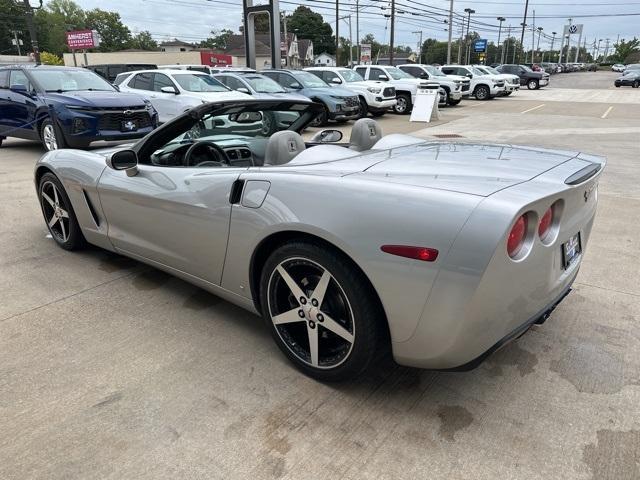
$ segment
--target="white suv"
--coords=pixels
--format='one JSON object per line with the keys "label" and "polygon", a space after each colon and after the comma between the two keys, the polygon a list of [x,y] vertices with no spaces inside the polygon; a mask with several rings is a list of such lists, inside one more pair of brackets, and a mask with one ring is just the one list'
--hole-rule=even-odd
{"label": "white suv", "polygon": [[209,75],[201,72],[185,70],[148,70],[129,72],[119,75],[115,82],[122,92],[134,92],[149,100],[157,111],[161,123],[167,122],[193,107],[201,104],[215,101],[249,99],[253,97],[245,93],[233,91]]}
{"label": "white suv", "polygon": [[502,94],[505,90],[505,81],[492,75],[488,75],[478,69],[471,66],[455,65],[446,65],[439,68],[442,72],[448,75],[457,75],[469,77],[471,83],[470,87],[471,93],[477,100],[487,100]]}
{"label": "white suv", "polygon": [[508,96],[520,89],[520,77],[516,75],[505,73],[501,73],[489,66],[481,65],[474,65],[475,68],[489,75],[496,77],[505,81],[505,89],[502,95]]}
{"label": "white suv", "polygon": [[429,80],[437,82],[444,90],[446,94],[447,105],[455,105],[459,104],[463,97],[469,95],[470,85],[470,81],[467,77],[450,76],[446,75],[433,66],[420,64],[407,64],[398,66],[399,69],[419,79]]}
{"label": "white suv", "polygon": [[383,65],[358,65],[353,68],[361,76],[366,80],[387,82],[396,88],[396,96],[397,102],[394,108],[395,113],[402,114],[408,114],[411,110],[414,103],[418,89],[434,83],[427,81],[418,79],[404,72],[396,67]]}
{"label": "white suv", "polygon": [[324,80],[329,86],[340,86],[348,89],[358,94],[360,100],[361,114],[363,117],[370,113],[374,116],[381,116],[390,108],[396,106],[396,91],[394,86],[390,86],[381,81],[366,81],[356,72],[350,69],[342,67],[310,67],[304,69]]}

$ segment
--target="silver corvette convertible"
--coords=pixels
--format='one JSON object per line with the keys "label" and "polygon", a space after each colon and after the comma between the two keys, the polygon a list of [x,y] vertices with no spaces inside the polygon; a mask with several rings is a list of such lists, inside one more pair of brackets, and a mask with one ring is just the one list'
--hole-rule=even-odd
{"label": "silver corvette convertible", "polygon": [[[495,350],[545,320],[569,291],[584,255],[596,210],[598,181],[605,164],[604,159],[581,153],[501,145],[433,142],[402,134],[383,136],[376,121],[364,118],[355,123],[347,143],[336,130],[324,130],[305,143],[300,133],[318,114],[322,105],[304,101],[250,100],[202,105],[165,124],[132,146],[93,151],[61,150],[46,153],[35,166],[35,182],[46,225],[57,244],[70,251],[88,243],[125,255],[173,274],[262,316],[280,349],[302,371],[321,380],[349,379],[365,370],[379,349],[389,346],[399,364],[432,369],[470,370]],[[278,131],[267,136],[263,121],[279,117]]]}

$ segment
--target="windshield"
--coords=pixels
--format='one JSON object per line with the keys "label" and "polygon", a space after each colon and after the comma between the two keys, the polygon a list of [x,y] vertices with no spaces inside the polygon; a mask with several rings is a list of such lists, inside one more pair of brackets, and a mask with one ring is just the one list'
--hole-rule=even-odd
{"label": "windshield", "polygon": [[486,73],[479,69],[480,68],[472,67],[473,74],[476,75],[486,75]]}
{"label": "windshield", "polygon": [[115,91],[114,87],[101,77],[94,73],[88,70],[75,70],[33,69],[29,71],[41,88],[48,92],[88,91]]}
{"label": "windshield", "polygon": [[173,77],[183,90],[193,92],[226,92],[230,90],[218,81],[207,75],[188,73],[183,74],[174,74]]}
{"label": "windshield", "polygon": [[525,65],[523,65],[519,66],[525,70],[525,71],[529,72],[533,72],[533,70],[527,66]]}
{"label": "windshield", "polygon": [[295,79],[302,84],[305,88],[313,88],[328,87],[328,84],[316,76],[310,73],[306,72],[295,72],[294,75]]}
{"label": "windshield", "polygon": [[286,91],[278,83],[271,79],[265,76],[255,75],[257,76],[249,76],[245,75],[243,78],[256,92],[263,93],[285,93]]}
{"label": "windshield", "polygon": [[486,66],[482,68],[491,74],[498,75],[500,75],[500,71],[499,73],[495,68],[488,66]]}
{"label": "windshield", "polygon": [[386,73],[391,76],[391,78],[395,80],[406,79],[411,79],[415,80],[416,79],[412,76],[399,69],[394,67],[390,67],[385,69]]}
{"label": "windshield", "polygon": [[349,83],[352,82],[357,82],[364,81],[363,77],[361,75],[354,71],[349,69],[340,69],[339,72],[342,77],[343,77],[344,81]]}
{"label": "windshield", "polygon": [[435,67],[430,65],[423,66],[423,67],[430,75],[435,76],[441,76],[445,77],[447,76]]}

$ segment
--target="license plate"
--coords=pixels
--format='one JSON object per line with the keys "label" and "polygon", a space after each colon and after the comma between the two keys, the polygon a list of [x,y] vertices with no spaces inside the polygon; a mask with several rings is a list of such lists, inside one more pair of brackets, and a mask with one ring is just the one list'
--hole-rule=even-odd
{"label": "license plate", "polygon": [[131,132],[136,131],[138,127],[136,122],[133,120],[126,120],[121,122],[121,131],[126,132]]}
{"label": "license plate", "polygon": [[566,269],[574,262],[581,252],[581,246],[580,233],[573,236],[566,242],[562,245],[562,249],[563,267]]}

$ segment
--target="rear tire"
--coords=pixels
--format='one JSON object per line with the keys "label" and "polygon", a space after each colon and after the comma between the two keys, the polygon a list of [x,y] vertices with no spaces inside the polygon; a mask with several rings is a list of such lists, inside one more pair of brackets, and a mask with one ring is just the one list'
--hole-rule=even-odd
{"label": "rear tire", "polygon": [[633,83],[632,88],[639,88],[640,86],[640,81],[636,80]]}
{"label": "rear tire", "polygon": [[363,274],[351,266],[350,261],[334,250],[312,242],[294,241],[275,250],[267,260],[261,273],[260,294],[263,316],[277,345],[295,366],[309,376],[322,381],[340,381],[354,378],[366,370],[376,353],[384,320],[378,300]]}
{"label": "rear tire", "polygon": [[397,102],[393,108],[395,113],[403,115],[407,114],[411,111],[412,103],[410,94],[401,93],[396,96]]}
{"label": "rear tire", "polygon": [[57,177],[51,173],[45,173],[40,180],[38,188],[38,195],[41,208],[47,227],[52,237],[60,247],[66,250],[75,250],[85,246],[85,240],[83,236],[68,196],[63,186]]}

